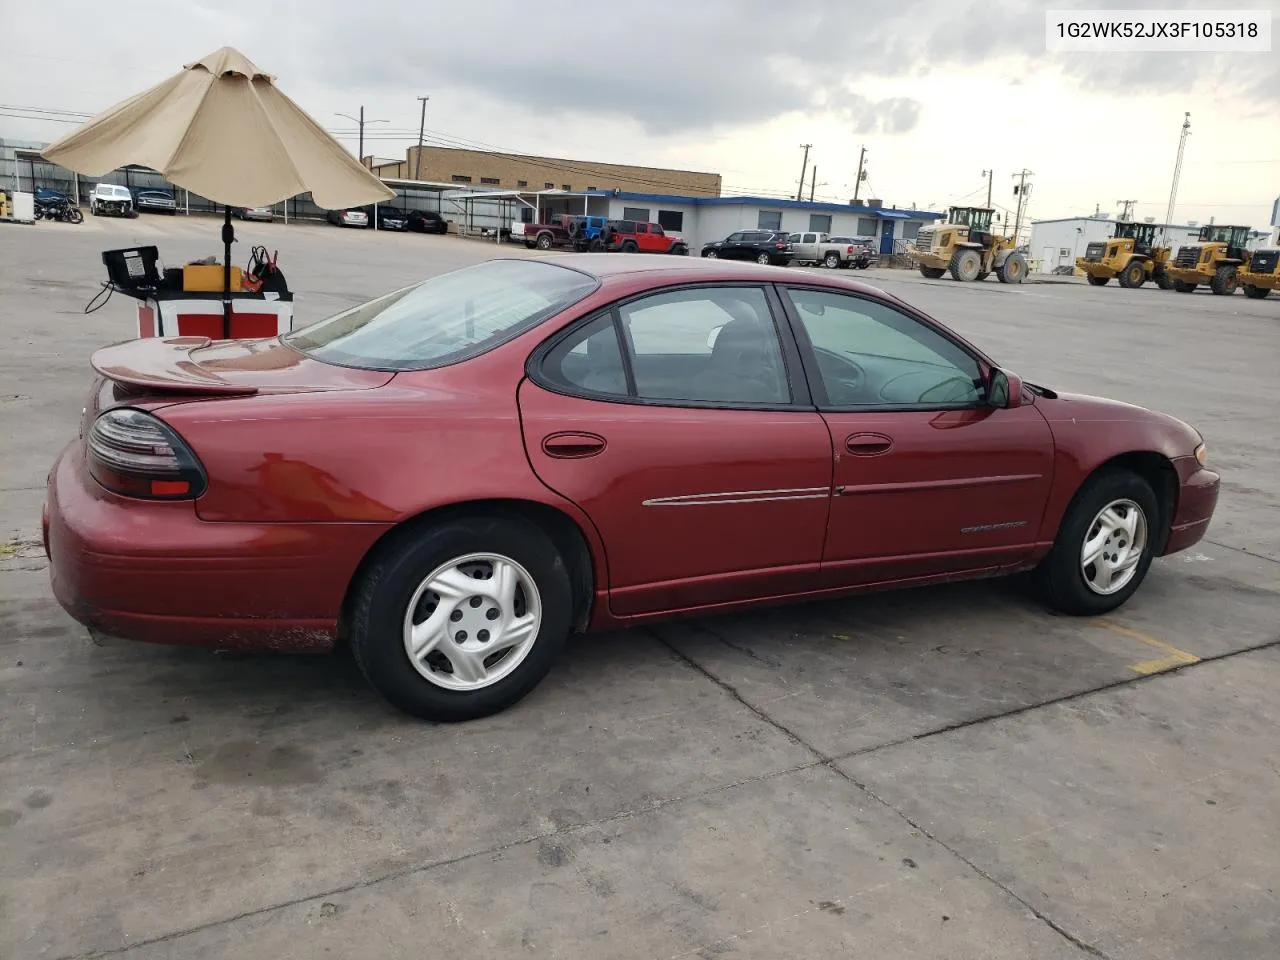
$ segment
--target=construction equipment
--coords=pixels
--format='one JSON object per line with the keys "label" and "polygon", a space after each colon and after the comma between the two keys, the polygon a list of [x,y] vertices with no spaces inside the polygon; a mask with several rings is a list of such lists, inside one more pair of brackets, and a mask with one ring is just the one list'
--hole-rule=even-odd
{"label": "construction equipment", "polygon": [[1265,299],[1272,290],[1280,290],[1280,249],[1266,249],[1253,252],[1248,263],[1238,270],[1239,281],[1247,298]]}
{"label": "construction equipment", "polygon": [[982,281],[994,271],[1001,283],[1021,283],[1028,273],[1026,256],[1016,248],[1016,239],[991,232],[993,210],[989,208],[965,207],[950,207],[946,223],[920,229],[910,252],[917,262],[922,276],[933,279],[941,278],[948,270],[955,281]]}
{"label": "construction equipment", "polygon": [[1089,242],[1084,257],[1075,259],[1076,267],[1083,272],[1091,285],[1104,286],[1113,278],[1118,278],[1120,287],[1132,289],[1140,288],[1148,279],[1156,282],[1161,289],[1171,289],[1174,283],[1167,275],[1171,252],[1169,246],[1156,246],[1157,224],[1122,221],[1116,223],[1112,238],[1106,241]]}
{"label": "construction equipment", "polygon": [[1183,293],[1193,292],[1199,284],[1208,284],[1215,295],[1227,295],[1234,293],[1239,283],[1239,269],[1249,264],[1250,254],[1246,247],[1251,228],[1247,226],[1211,225],[1201,227],[1197,245],[1182,246],[1167,271],[1174,284],[1174,289]]}

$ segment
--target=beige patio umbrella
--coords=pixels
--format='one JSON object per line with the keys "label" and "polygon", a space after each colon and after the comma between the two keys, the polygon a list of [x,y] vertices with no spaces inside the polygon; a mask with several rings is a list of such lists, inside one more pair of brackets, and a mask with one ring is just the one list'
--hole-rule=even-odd
{"label": "beige patio umbrella", "polygon": [[155,86],[103,112],[42,152],[45,159],[94,178],[129,164],[151,167],[171,182],[225,206],[223,227],[225,312],[230,315],[230,249],[234,236],[230,207],[268,205],[308,191],[320,208],[338,209],[391,199],[395,194],[365,168],[274,84],[273,78],[232,47],[222,47]]}

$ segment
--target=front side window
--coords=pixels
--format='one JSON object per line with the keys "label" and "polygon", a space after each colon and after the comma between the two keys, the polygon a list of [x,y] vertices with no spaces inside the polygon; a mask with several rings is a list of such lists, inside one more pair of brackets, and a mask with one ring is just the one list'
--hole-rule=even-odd
{"label": "front side window", "polygon": [[983,401],[984,389],[979,362],[965,350],[924,323],[883,304],[845,294],[792,287],[787,292],[813,349],[829,406],[873,409],[878,407],[940,409],[975,406]]}
{"label": "front side window", "polygon": [[429,369],[477,356],[522,333],[591,293],[598,285],[595,278],[571,269],[536,260],[494,260],[442,275],[365,303],[284,336],[286,345],[324,362],[353,367],[394,371]]}
{"label": "front side window", "polygon": [[[672,291],[648,296],[617,307],[595,318],[576,329],[547,352],[538,369],[541,379],[575,393],[606,395],[674,405],[705,403],[720,405],[785,405],[792,399],[775,326],[763,289],[753,287],[723,287]],[[626,345],[625,355],[619,341],[619,330]]]}

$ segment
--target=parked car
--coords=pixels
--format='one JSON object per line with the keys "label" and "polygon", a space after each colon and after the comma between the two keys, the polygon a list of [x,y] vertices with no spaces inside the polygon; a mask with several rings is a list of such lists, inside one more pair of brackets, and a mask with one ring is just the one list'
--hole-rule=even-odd
{"label": "parked car", "polygon": [[362,209],[354,208],[343,210],[331,210],[327,212],[326,219],[334,225],[359,228],[366,228],[369,224],[368,214]]}
{"label": "parked car", "polygon": [[266,205],[267,206],[243,207],[237,208],[233,211],[238,218],[247,221],[267,221],[269,222],[274,220],[274,210],[272,206]]}
{"label": "parked car", "polygon": [[556,247],[565,247],[596,252],[604,248],[604,234],[611,222],[606,217],[566,214],[552,216],[546,223],[523,224],[519,234],[513,229],[512,235],[522,237],[526,247],[546,250]]}
{"label": "parked car", "polygon": [[126,186],[104,183],[98,183],[94,188],[90,196],[90,211],[93,216],[108,215],[131,217],[137,215],[131,192]]}
{"label": "parked car", "polygon": [[1118,608],[1138,589],[1155,557],[1186,549],[1204,537],[1220,490],[1200,434],[1182,421],[1137,407],[1027,383],[955,333],[897,298],[837,275],[693,260],[570,255],[556,259],[498,259],[428,279],[272,340],[136,339],[98,350],[81,434],[64,449],[50,471],[42,526],[55,597],[73,617],[102,632],[136,640],[275,650],[328,650],[341,632],[370,683],[397,707],[424,718],[459,721],[514,704],[541,680],[575,631],[619,628],[662,616],[1026,571],[1054,610],[1093,617]]}
{"label": "parked car", "polygon": [[368,222],[372,224],[375,208],[377,219],[377,228],[381,230],[400,231],[407,231],[408,214],[404,210],[394,206],[381,204],[363,207]]}
{"label": "parked car", "polygon": [[837,236],[830,238],[830,242],[851,245],[856,248],[851,261],[847,265],[859,269],[865,269],[875,264],[878,260],[878,254],[875,240],[862,237]]}
{"label": "parked car", "polygon": [[145,211],[161,212],[171,215],[176,214],[176,205],[173,193],[169,190],[158,188],[135,188],[132,192],[134,208],[140,212]]}
{"label": "parked car", "polygon": [[656,223],[627,220],[609,220],[605,227],[602,237],[604,249],[613,252],[670,254],[683,256],[688,254],[688,246],[679,235],[667,235],[661,225]]}
{"label": "parked car", "polygon": [[792,233],[788,239],[793,251],[795,261],[804,264],[819,264],[832,269],[856,266],[869,267],[869,260],[865,246],[848,237],[830,237],[825,232],[812,232]]}
{"label": "parked car", "polygon": [[448,234],[448,223],[439,213],[432,211],[426,211],[410,210],[407,216],[407,229],[414,232]]}
{"label": "parked car", "polygon": [[787,234],[778,231],[764,230],[746,230],[733,233],[723,240],[704,244],[701,253],[702,258],[752,260],[762,264],[787,265],[793,258],[793,252]]}

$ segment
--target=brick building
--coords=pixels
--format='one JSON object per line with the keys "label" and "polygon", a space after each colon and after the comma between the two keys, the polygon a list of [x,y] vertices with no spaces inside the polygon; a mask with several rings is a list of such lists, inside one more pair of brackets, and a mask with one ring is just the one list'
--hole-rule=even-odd
{"label": "brick building", "polygon": [[417,164],[418,146],[408,148],[406,161],[376,164],[373,171],[384,179],[415,179],[432,182],[509,189],[585,191],[621,191],[717,197],[721,193],[722,179],[719,174],[691,171],[498,153],[429,146],[421,147],[421,166]]}

